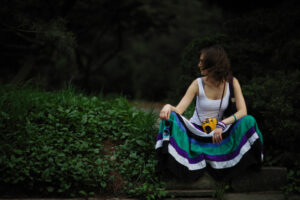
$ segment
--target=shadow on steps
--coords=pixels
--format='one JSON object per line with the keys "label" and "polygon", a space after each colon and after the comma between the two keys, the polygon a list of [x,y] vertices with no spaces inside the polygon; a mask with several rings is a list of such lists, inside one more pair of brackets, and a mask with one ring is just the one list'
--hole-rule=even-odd
{"label": "shadow on steps", "polygon": [[280,192],[281,188],[286,185],[287,181],[287,169],[280,167],[262,167],[261,171],[254,171],[250,170],[226,183],[215,181],[207,172],[195,182],[186,182],[178,180],[169,176],[167,177],[163,177],[163,179],[166,183],[168,192],[175,197],[211,197],[218,192],[226,192],[221,190],[220,185],[228,187],[230,193],[243,193],[241,194],[250,193],[257,193],[261,192],[270,191]]}

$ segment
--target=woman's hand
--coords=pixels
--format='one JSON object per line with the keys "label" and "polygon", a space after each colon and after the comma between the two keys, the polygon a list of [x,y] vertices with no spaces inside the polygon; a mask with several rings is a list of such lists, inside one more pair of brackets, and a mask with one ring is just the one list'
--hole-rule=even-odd
{"label": "woman's hand", "polygon": [[172,111],[171,106],[170,104],[166,104],[162,109],[160,113],[160,119],[163,120],[168,120],[170,116],[171,112]]}
{"label": "woman's hand", "polygon": [[214,134],[213,133],[213,137],[212,140],[213,138],[213,143],[217,143],[220,144],[222,140],[222,128],[216,128]]}

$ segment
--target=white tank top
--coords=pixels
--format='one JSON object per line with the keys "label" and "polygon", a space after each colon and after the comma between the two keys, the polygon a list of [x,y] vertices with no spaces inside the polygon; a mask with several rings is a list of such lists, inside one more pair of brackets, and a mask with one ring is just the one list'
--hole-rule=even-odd
{"label": "white tank top", "polygon": [[[209,99],[206,97],[203,85],[202,78],[198,78],[197,81],[198,81],[199,95],[197,95],[196,104],[195,110],[193,115],[190,119],[190,122],[195,123],[201,126],[201,122],[205,120],[207,118],[216,118],[218,117],[218,113],[221,101],[221,99],[215,100]],[[228,105],[230,95],[229,84],[230,83],[226,82],[226,88],[222,103],[222,105],[220,109],[219,119],[217,120],[221,120],[224,112]],[[198,114],[197,115],[196,108],[198,112]],[[200,121],[199,119],[200,116]]]}

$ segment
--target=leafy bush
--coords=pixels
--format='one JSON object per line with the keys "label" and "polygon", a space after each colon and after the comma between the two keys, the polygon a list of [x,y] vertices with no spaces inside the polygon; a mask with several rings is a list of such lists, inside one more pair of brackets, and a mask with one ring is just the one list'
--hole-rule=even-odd
{"label": "leafy bush", "polygon": [[[155,176],[154,171],[155,162],[154,158],[155,128],[155,116],[151,113],[145,113],[132,108],[124,98],[106,99],[100,96],[87,96],[76,93],[71,88],[56,92],[45,92],[28,87],[2,86],[0,90],[0,128],[1,132],[0,139],[0,193],[15,194],[16,189],[10,191],[10,188],[18,188],[22,195],[55,196],[90,196],[96,194],[108,192],[138,196],[142,196],[148,199],[154,199],[164,195],[163,186]],[[125,185],[125,190],[118,190]]]}
{"label": "leafy bush", "polygon": [[248,84],[243,86],[244,94],[247,102],[248,112],[255,116],[264,134],[265,146],[266,155],[273,157],[265,164],[272,165],[283,165],[289,167],[294,167],[296,158],[300,158],[300,151],[298,147],[300,140],[300,136],[297,131],[300,118],[297,114],[300,110],[297,106],[300,98],[298,90],[300,83],[300,70],[295,71],[286,74],[282,72],[274,72],[269,74],[264,77],[258,77],[251,80]]}
{"label": "leafy bush", "polygon": [[298,169],[300,168],[300,151],[298,147],[300,141],[300,137],[298,129],[300,118],[298,114],[300,110],[298,106],[299,104],[300,95],[298,90],[300,86],[300,70],[296,70],[288,73],[280,72],[274,72],[269,74],[264,77],[258,77],[251,80],[248,84],[243,86],[245,98],[247,102],[248,112],[255,116],[262,131],[264,139],[265,165],[274,166],[284,166],[288,168],[288,185],[284,188],[286,192],[300,192],[299,184],[300,180],[300,173]]}

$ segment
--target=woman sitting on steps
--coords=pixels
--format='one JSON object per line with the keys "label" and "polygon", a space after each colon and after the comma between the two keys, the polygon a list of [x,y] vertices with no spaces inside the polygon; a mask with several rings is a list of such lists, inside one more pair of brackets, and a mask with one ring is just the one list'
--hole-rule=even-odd
{"label": "woman sitting on steps", "polygon": [[[158,171],[163,173],[166,169],[177,178],[192,181],[198,179],[205,169],[216,179],[229,179],[236,175],[247,168],[251,167],[256,169],[260,168],[263,158],[263,150],[262,152],[263,140],[262,135],[254,118],[247,114],[247,109],[240,85],[237,79],[231,76],[230,67],[230,63],[226,53],[221,46],[216,45],[201,50],[199,66],[202,76],[193,81],[187,90],[186,93],[176,107],[166,104],[162,109],[160,113],[161,122],[155,148],[158,156]],[[184,112],[190,104],[196,95],[196,107],[193,115],[189,120],[182,116]]]}

